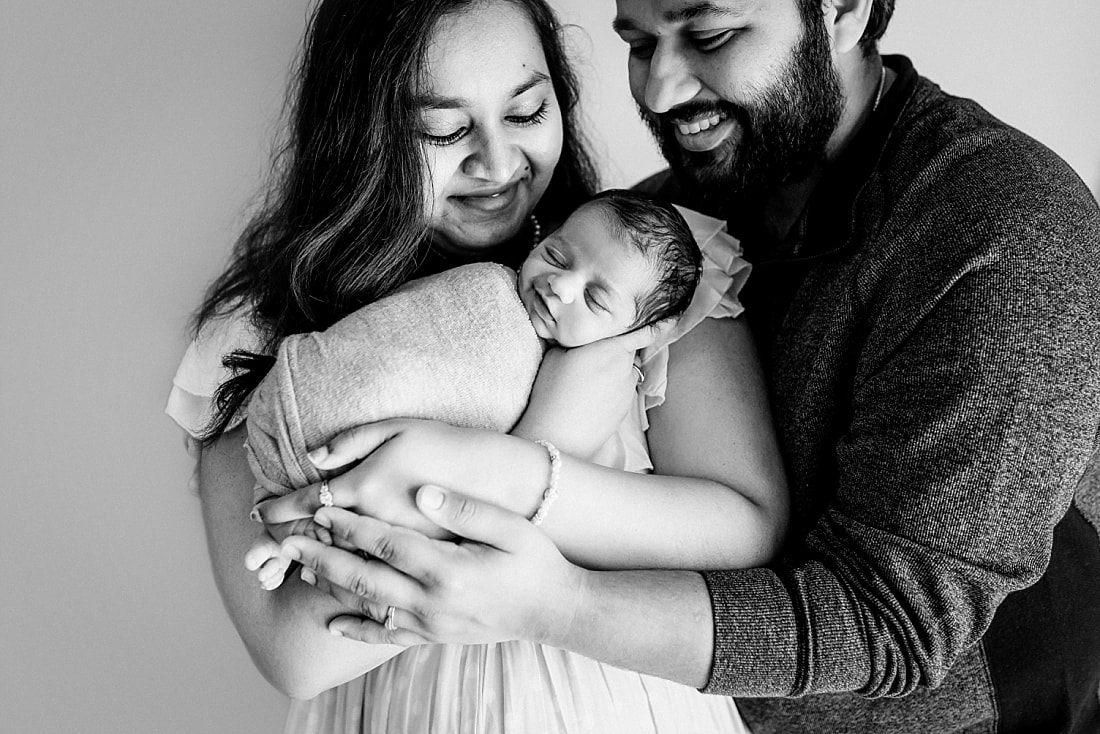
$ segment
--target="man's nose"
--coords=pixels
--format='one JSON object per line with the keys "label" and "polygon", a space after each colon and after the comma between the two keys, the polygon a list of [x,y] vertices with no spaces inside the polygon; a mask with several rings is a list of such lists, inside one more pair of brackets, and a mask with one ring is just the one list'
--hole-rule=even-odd
{"label": "man's nose", "polygon": [[668,44],[658,44],[649,62],[648,75],[644,91],[644,104],[649,111],[658,114],[663,113],[694,98],[700,90],[700,84],[692,72],[688,61],[680,51]]}

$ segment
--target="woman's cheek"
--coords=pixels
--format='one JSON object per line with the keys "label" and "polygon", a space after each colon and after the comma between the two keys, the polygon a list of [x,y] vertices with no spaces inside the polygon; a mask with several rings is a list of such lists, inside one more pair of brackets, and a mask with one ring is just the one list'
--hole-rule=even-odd
{"label": "woman's cheek", "polygon": [[447,188],[457,169],[457,165],[454,161],[455,157],[451,148],[422,144],[422,154],[424,162],[423,178],[424,188],[424,211],[427,219],[432,222],[437,216],[441,216],[446,197]]}
{"label": "woman's cheek", "polygon": [[563,137],[562,121],[559,108],[554,105],[543,124],[538,127],[540,138],[534,163],[538,166],[540,175],[545,178],[547,185],[559,161],[562,151]]}

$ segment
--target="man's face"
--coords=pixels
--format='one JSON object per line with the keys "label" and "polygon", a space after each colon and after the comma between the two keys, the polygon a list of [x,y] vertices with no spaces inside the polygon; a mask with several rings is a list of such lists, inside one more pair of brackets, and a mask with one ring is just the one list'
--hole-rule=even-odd
{"label": "man's face", "polygon": [[826,146],[843,110],[843,95],[820,12],[805,26],[796,0],[617,0],[616,32],[630,45],[629,75],[632,94],[671,167],[697,195],[720,202],[742,195],[761,197],[786,182],[804,177],[824,157]]}

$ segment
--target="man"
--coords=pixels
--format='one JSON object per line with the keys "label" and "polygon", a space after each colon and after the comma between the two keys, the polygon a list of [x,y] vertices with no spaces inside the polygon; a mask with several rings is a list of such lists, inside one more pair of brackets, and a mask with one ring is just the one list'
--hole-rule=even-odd
{"label": "man", "polygon": [[967,100],[948,97],[900,56],[882,60],[875,45],[893,14],[893,0],[693,3],[682,0],[619,0],[616,29],[629,45],[631,90],[672,167],[642,186],[729,220],[755,267],[742,298],[763,355],[792,483],[794,516],[787,557],[771,576],[746,583],[743,574],[705,573],[715,608],[715,661],[706,691],[772,697],[740,702],[753,731],[1099,731],[1100,678],[1100,487],[1079,480],[1095,447],[1098,422],[1098,215],[1092,197],[1060,159]]}
{"label": "man", "polygon": [[[629,45],[631,90],[672,167],[643,186],[729,221],[755,268],[742,297],[763,357],[792,489],[792,523],[783,559],[766,569],[705,573],[705,594],[671,572],[590,574],[576,625],[553,644],[622,665],[701,685],[709,693],[735,695],[753,732],[1099,731],[1100,722],[1100,458],[1089,467],[1100,429],[1100,215],[1087,189],[1054,154],[966,100],[949,97],[901,57],[881,58],[875,46],[890,20],[894,0],[618,0],[615,29]],[[420,509],[456,534],[487,542],[525,534],[522,521],[455,495],[422,491]],[[351,586],[373,589],[374,608],[387,603],[378,581],[348,582],[358,572],[317,548],[296,546],[305,563]],[[360,546],[411,558],[398,536],[363,526]],[[340,631],[372,641],[397,641],[369,623]],[[513,557],[546,550],[527,539],[507,542]]]}

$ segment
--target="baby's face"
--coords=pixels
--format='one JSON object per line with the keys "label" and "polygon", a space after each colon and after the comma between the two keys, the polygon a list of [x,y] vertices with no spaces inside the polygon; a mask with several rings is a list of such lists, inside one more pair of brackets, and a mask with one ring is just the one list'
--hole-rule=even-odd
{"label": "baby's face", "polygon": [[634,244],[617,237],[604,211],[597,205],[585,205],[573,213],[560,228],[535,247],[522,266],[519,278],[519,295],[539,336],[565,347],[579,346],[626,332],[635,319],[637,299],[654,287],[654,273],[646,259]]}

